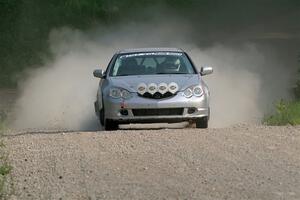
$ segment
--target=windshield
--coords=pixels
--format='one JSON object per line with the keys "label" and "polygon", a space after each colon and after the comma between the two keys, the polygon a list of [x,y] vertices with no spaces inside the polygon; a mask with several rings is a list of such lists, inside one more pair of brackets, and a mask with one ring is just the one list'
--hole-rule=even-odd
{"label": "windshield", "polygon": [[110,76],[120,76],[141,75],[164,74],[195,74],[195,70],[191,63],[187,57],[184,53],[170,52],[150,52],[148,53],[141,53],[125,54],[119,55],[110,71]]}

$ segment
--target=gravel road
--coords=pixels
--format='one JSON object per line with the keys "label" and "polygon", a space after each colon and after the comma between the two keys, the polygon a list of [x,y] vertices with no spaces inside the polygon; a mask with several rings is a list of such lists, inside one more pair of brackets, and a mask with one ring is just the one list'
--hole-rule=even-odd
{"label": "gravel road", "polygon": [[274,200],[279,199],[300,200],[300,127],[272,127],[240,125],[228,128],[200,130],[196,129],[125,130],[110,132],[92,132],[44,133],[25,134],[4,137],[4,141],[10,152],[9,158],[13,166],[13,175],[15,194],[12,199],[173,199],[251,199],[255,200],[264,199]]}

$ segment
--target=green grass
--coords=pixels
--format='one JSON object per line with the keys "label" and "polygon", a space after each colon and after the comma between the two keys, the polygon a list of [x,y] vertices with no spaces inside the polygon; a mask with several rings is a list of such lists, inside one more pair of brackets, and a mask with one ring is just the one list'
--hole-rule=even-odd
{"label": "green grass", "polygon": [[10,182],[11,178],[10,174],[12,169],[12,167],[9,163],[7,157],[7,152],[5,151],[5,147],[1,141],[0,160],[0,199],[8,199],[11,193],[11,184]]}
{"label": "green grass", "polygon": [[6,122],[4,121],[0,121],[0,135],[4,134],[3,133],[6,129]]}
{"label": "green grass", "polygon": [[276,112],[273,114],[269,116],[266,116],[263,121],[266,125],[277,125],[281,126],[286,125],[299,125],[300,123],[300,101],[286,101],[282,100],[276,104]]}

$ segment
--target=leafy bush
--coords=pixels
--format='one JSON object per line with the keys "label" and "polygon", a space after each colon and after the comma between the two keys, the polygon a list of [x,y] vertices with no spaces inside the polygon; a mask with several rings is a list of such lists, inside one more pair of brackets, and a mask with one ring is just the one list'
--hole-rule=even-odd
{"label": "leafy bush", "polygon": [[300,102],[298,101],[290,101],[292,102],[281,100],[275,105],[276,109],[276,112],[273,114],[269,116],[264,118],[264,123],[268,125],[289,125],[287,124],[294,125],[299,125],[300,123]]}
{"label": "leafy bush", "polygon": [[[288,125],[286,124],[295,125],[299,125],[300,123],[300,66],[298,72],[298,77],[299,77],[295,84],[295,86],[293,89],[293,94],[295,98],[293,101],[286,101],[282,100],[280,101],[275,105],[276,111],[275,113],[271,115],[264,118],[263,122],[268,125]],[[300,64],[300,54],[298,57],[298,61]]]}

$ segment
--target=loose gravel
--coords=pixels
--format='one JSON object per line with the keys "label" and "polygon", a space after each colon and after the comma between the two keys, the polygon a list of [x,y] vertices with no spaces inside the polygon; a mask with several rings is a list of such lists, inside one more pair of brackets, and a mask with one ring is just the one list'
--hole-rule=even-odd
{"label": "loose gravel", "polygon": [[13,167],[12,177],[13,175],[15,194],[10,198],[15,199],[154,199],[200,199],[204,200],[231,199],[275,200],[279,199],[300,200],[300,127],[274,127],[239,125],[230,128],[210,129],[205,130],[195,129],[124,130],[109,132],[81,132],[25,133],[5,137],[4,142],[10,151],[9,159]]}

